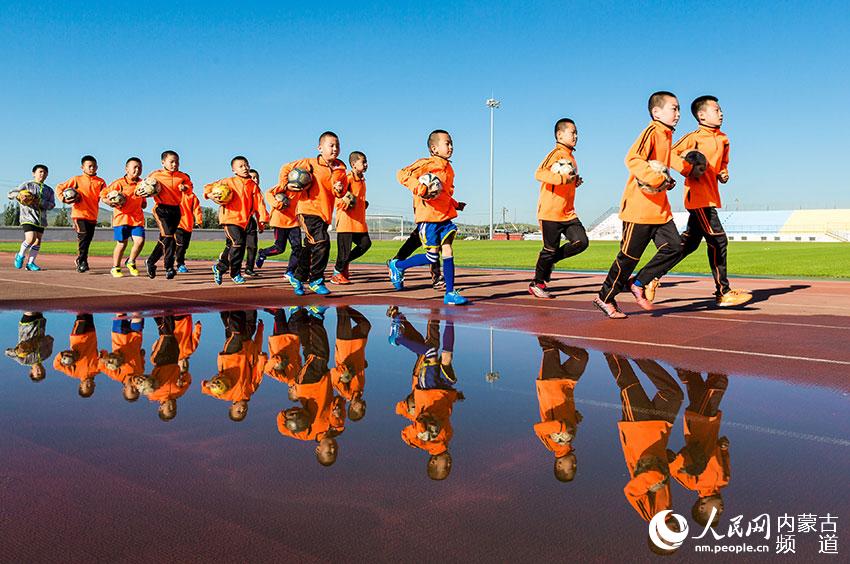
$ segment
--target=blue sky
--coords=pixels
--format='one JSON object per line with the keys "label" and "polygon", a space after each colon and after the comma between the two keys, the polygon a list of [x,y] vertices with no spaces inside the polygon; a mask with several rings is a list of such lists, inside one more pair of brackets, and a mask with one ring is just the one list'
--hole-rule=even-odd
{"label": "blue sky", "polygon": [[[70,2],[5,3],[0,18],[3,41],[0,99],[4,111],[0,187],[6,188],[29,177],[32,164],[45,161],[53,184],[77,173],[81,154],[96,154],[107,182],[121,175],[126,157],[140,155],[147,171],[159,166],[159,152],[174,147],[197,186],[230,174],[229,159],[236,154],[246,154],[268,188],[282,163],[314,154],[318,134],[328,128],[340,133],[343,153],[361,149],[369,155],[369,212],[410,215],[411,197],[395,181],[395,170],[426,154],[425,137],[432,128],[447,128],[454,136],[458,195],[470,203],[461,220],[485,224],[488,211],[489,115],[483,101],[493,93],[503,103],[496,115],[496,215],[503,205],[520,221],[534,221],[538,188],[532,173],[553,144],[552,125],[559,117],[572,117],[579,125],[578,165],[585,182],[577,197],[577,211],[586,224],[618,202],[627,174],[623,162],[624,153],[648,120],[645,104],[648,94],[661,88],[677,92],[685,108],[695,96],[710,92],[720,97],[732,146],[731,182],[724,187],[725,206],[801,207],[850,207],[850,181],[842,166],[848,159],[850,120],[850,8],[840,2],[657,3],[502,3],[440,2],[384,5],[370,2],[299,4],[257,2],[113,3]],[[677,132],[692,130],[695,122],[685,110]],[[681,190],[670,193],[674,206],[681,208]]]}

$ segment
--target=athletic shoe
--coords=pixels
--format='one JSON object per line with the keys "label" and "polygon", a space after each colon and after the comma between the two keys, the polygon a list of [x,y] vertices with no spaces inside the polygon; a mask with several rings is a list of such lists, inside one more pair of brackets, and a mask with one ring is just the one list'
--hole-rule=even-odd
{"label": "athletic shoe", "polygon": [[173,268],[171,269],[167,269],[166,272],[166,279],[171,280],[175,278],[177,273]]}
{"label": "athletic shoe", "polygon": [[647,311],[650,311],[654,309],[652,302],[647,299],[645,293],[645,288],[636,284],[637,283],[632,282],[629,287],[631,292],[635,298],[637,304],[643,309]]}
{"label": "athletic shoe", "polygon": [[327,295],[331,293],[329,289],[325,286],[323,277],[308,283],[309,289],[318,295]]}
{"label": "athletic shoe", "polygon": [[446,287],[445,281],[443,276],[441,275],[435,280],[433,282],[432,286],[434,290],[440,291],[444,291]]}
{"label": "athletic shoe", "polygon": [[444,299],[444,304],[449,305],[467,305],[470,301],[458,293],[456,290],[451,292],[446,293]]}
{"label": "athletic shoe", "polygon": [[307,309],[308,315],[315,318],[320,320],[324,320],[325,311],[329,308],[325,306],[309,306],[305,309]]}
{"label": "athletic shoe", "polygon": [[296,278],[292,272],[288,271],[284,275],[284,277],[289,283],[293,288],[295,288],[303,284]]}
{"label": "athletic shoe", "polygon": [[598,296],[593,300],[593,304],[605,314],[610,319],[622,319],[627,318],[627,315],[620,310],[615,300],[613,300],[609,303],[604,302]]}
{"label": "athletic shoe", "polygon": [[112,267],[110,271],[110,274],[115,278],[119,278],[124,276],[120,267]]}
{"label": "athletic shoe", "polygon": [[329,281],[330,283],[340,285],[347,285],[352,283],[344,274],[340,272],[334,271],[334,274]]}
{"label": "athletic shoe", "polygon": [[150,262],[146,260],[145,262],[147,274],[149,278],[154,279],[156,276],[156,272],[157,268],[155,264],[151,264]]}
{"label": "athletic shoe", "polygon": [[182,264],[178,266],[177,271],[178,273],[185,274],[189,273],[189,269],[184,265],[186,264]]}
{"label": "athletic shoe", "polygon": [[752,300],[753,295],[745,291],[732,289],[721,296],[716,296],[716,305],[720,307],[729,307],[742,305],[747,303]]}
{"label": "athletic shoe", "polygon": [[15,256],[14,263],[16,269],[20,269],[23,267],[24,263],[24,255],[20,254],[16,254]]}
{"label": "athletic shoe", "polygon": [[239,285],[247,283],[245,279],[241,274],[237,274],[237,275],[231,278],[231,279],[233,283]]}
{"label": "athletic shoe", "polygon": [[25,268],[29,271],[40,271],[42,270],[35,262],[31,262],[26,264]]}
{"label": "athletic shoe", "polygon": [[266,258],[263,253],[259,252],[258,251],[257,257],[255,263],[255,268],[260,269],[263,265],[266,259]]}
{"label": "athletic shoe", "polygon": [[400,342],[398,342],[403,333],[403,326],[404,316],[399,315],[392,318],[389,336],[388,337],[388,343],[394,346],[398,346]]}
{"label": "athletic shoe", "polygon": [[217,265],[214,264],[212,267],[212,271],[214,275],[214,280],[217,285],[221,285],[222,283],[222,275],[217,268]]}
{"label": "athletic shoe", "polygon": [[657,289],[660,284],[659,278],[654,278],[645,286],[644,291],[645,296],[648,301],[653,302],[655,298]]}
{"label": "athletic shoe", "polygon": [[548,292],[544,283],[536,283],[532,282],[528,288],[528,292],[532,295],[538,298],[542,298],[547,299],[553,298],[550,292]]}
{"label": "athletic shoe", "polygon": [[137,269],[136,264],[135,262],[130,262],[128,259],[125,263],[125,265],[128,270],[132,276],[139,276],[140,274],[139,270]]}
{"label": "athletic shoe", "polygon": [[89,266],[87,262],[88,261],[83,261],[79,263],[78,262],[77,270],[78,272],[83,273],[84,273],[90,270]]}
{"label": "athletic shoe", "polygon": [[398,259],[392,259],[387,263],[389,272],[390,280],[397,291],[398,290],[402,290],[404,287],[403,281],[404,283],[403,271],[397,267]]}
{"label": "athletic shoe", "polygon": [[260,275],[252,269],[246,269],[244,273],[245,275],[253,277],[257,277]]}
{"label": "athletic shoe", "polygon": [[294,281],[292,284],[295,296],[305,296],[305,290],[302,282],[293,277],[292,280]]}

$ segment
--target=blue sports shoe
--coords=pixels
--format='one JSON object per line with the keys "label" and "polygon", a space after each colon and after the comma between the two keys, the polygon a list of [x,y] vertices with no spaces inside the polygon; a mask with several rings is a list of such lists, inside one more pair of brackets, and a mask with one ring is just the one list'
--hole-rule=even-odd
{"label": "blue sports shoe", "polygon": [[262,252],[258,252],[255,263],[255,267],[258,269],[262,267],[266,259],[265,255]]}
{"label": "blue sports shoe", "polygon": [[247,283],[246,282],[245,278],[240,274],[235,275],[237,276],[231,278],[232,282],[239,285]]}
{"label": "blue sports shoe", "polygon": [[460,295],[458,291],[453,291],[445,294],[444,300],[444,304],[449,305],[467,305],[470,301],[461,295]]}
{"label": "blue sports shoe", "polygon": [[329,308],[325,306],[309,306],[305,309],[307,309],[309,315],[317,319],[324,320],[325,311]]}
{"label": "blue sports shoe", "polygon": [[35,263],[34,262],[26,264],[26,270],[31,271],[38,271],[43,270]]}
{"label": "blue sports shoe", "polygon": [[294,294],[297,296],[305,296],[305,291],[303,283],[294,276],[287,274],[287,277],[294,290]]}
{"label": "blue sports shoe", "polygon": [[318,295],[328,295],[332,292],[325,286],[323,277],[321,278],[309,283],[308,285],[311,291],[312,291]]}
{"label": "blue sports shoe", "polygon": [[183,274],[189,273],[189,271],[187,267],[185,265],[181,264],[177,269],[177,272]]}
{"label": "blue sports shoe", "polygon": [[214,275],[214,280],[217,285],[221,285],[222,283],[222,276],[221,272],[218,271],[217,267],[218,266],[214,264],[212,267],[212,271]]}
{"label": "blue sports shoe", "polygon": [[18,254],[15,255],[14,264],[16,269],[20,269],[23,267],[24,261],[24,255]]}
{"label": "blue sports shoe", "polygon": [[402,336],[403,332],[403,317],[398,316],[393,318],[391,322],[390,333],[388,339],[389,344],[394,346],[398,346],[398,339]]}
{"label": "blue sports shoe", "polygon": [[396,290],[402,290],[404,287],[403,281],[404,283],[403,271],[397,267],[398,259],[393,259],[388,262],[388,266],[390,278],[391,281]]}
{"label": "blue sports shoe", "polygon": [[291,271],[287,271],[284,275],[284,277],[289,283],[293,288],[295,288],[299,285],[301,285],[301,282],[297,280],[295,276]]}

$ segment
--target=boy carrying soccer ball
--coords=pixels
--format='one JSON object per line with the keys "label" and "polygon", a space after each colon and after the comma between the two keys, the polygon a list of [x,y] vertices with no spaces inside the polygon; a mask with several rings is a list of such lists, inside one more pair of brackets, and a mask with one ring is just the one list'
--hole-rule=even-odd
{"label": "boy carrying soccer ball", "polygon": [[131,157],[125,163],[125,175],[113,182],[101,192],[101,200],[114,209],[112,223],[116,244],[113,254],[113,265],[110,272],[113,277],[117,278],[122,277],[121,261],[129,239],[132,238],[133,243],[126,265],[128,270],[132,276],[139,276],[139,271],[136,266],[136,260],[145,244],[145,220],[143,210],[146,206],[146,198],[136,194],[136,189],[141,181],[142,163],[138,157]]}
{"label": "boy carrying soccer ball", "polygon": [[17,269],[23,268],[26,260],[26,270],[37,271],[42,270],[35,262],[47,222],[47,211],[55,207],[55,198],[53,189],[44,183],[48,174],[48,167],[42,164],[37,164],[32,168],[33,177],[32,181],[25,182],[16,189],[9,192],[8,197],[17,201],[20,207],[20,217],[19,222],[24,232],[24,238],[19,251],[16,255],[14,263]]}

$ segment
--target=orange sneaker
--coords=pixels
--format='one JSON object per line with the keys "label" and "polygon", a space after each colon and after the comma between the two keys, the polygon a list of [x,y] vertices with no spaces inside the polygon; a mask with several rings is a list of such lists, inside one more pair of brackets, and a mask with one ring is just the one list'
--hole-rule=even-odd
{"label": "orange sneaker", "polygon": [[333,276],[329,279],[330,283],[340,285],[347,285],[352,283],[344,274],[339,272],[335,272]]}
{"label": "orange sneaker", "polygon": [[716,296],[716,305],[720,307],[731,307],[745,304],[752,300],[752,294],[744,291],[732,289],[721,296]]}
{"label": "orange sneaker", "polygon": [[657,292],[656,291],[660,284],[659,278],[655,278],[647,284],[644,289],[644,294],[647,300],[653,303]]}

